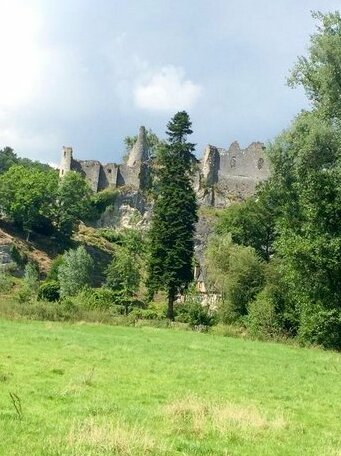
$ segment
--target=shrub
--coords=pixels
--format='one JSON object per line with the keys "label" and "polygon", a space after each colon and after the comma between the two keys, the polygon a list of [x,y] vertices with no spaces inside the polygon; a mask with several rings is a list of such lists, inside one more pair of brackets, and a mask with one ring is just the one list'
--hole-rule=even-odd
{"label": "shrub", "polygon": [[300,341],[304,343],[310,343],[320,345],[326,348],[341,350],[341,311],[337,309],[325,309],[318,305],[314,308],[310,307],[301,314],[301,321],[298,336]]}
{"label": "shrub", "polygon": [[43,300],[45,300],[51,302],[58,301],[60,297],[60,287],[58,282],[54,280],[50,280],[43,282],[40,286],[38,292],[38,299]]}
{"label": "shrub", "polygon": [[264,289],[257,295],[255,300],[250,303],[247,320],[247,327],[251,335],[257,337],[266,339],[271,338],[276,338],[281,332],[277,314],[275,308],[275,303],[273,302],[271,294],[268,289]]}
{"label": "shrub", "polygon": [[25,266],[28,260],[27,255],[18,249],[16,245],[12,245],[10,249],[10,254],[13,259],[18,266],[22,268]]}
{"label": "shrub", "polygon": [[58,267],[58,278],[60,285],[60,291],[61,297],[73,296],[80,292],[84,287],[90,284],[94,265],[93,259],[87,252],[83,246],[81,246],[76,249],[67,251],[64,255],[63,263]]}
{"label": "shrub", "polygon": [[91,197],[92,215],[93,218],[97,218],[105,211],[107,207],[114,205],[115,202],[118,194],[118,190],[108,189],[103,190],[103,191],[96,193]]}
{"label": "shrub", "polygon": [[58,281],[58,273],[59,267],[63,264],[64,260],[64,259],[63,255],[59,255],[52,261],[50,269],[47,275],[47,279],[53,281]]}
{"label": "shrub", "polygon": [[93,310],[95,309],[100,310],[109,310],[113,308],[117,302],[117,298],[115,292],[105,287],[99,288],[86,288],[76,295],[75,299],[83,309]]}
{"label": "shrub", "polygon": [[24,278],[25,284],[32,292],[36,292],[38,291],[39,283],[39,274],[37,266],[34,263],[31,262],[27,263],[25,267]]}
{"label": "shrub", "polygon": [[214,315],[210,311],[208,306],[203,305],[200,301],[200,297],[196,295],[190,295],[186,297],[185,302],[176,304],[175,311],[176,315],[175,320],[176,321],[184,323],[188,323],[192,328],[200,326],[212,326],[216,320]]}
{"label": "shrub", "polygon": [[165,317],[160,315],[155,309],[148,309],[150,308],[145,309],[136,307],[129,313],[130,316],[135,318],[136,320],[140,319],[147,320],[161,320]]}
{"label": "shrub", "polygon": [[206,262],[210,288],[221,295],[221,299],[219,309],[221,320],[225,323],[230,323],[239,319],[247,314],[247,309],[248,303],[252,301],[263,285],[264,277],[264,264],[258,256],[253,248],[241,246],[233,244],[230,235],[211,237],[206,254]]}
{"label": "shrub", "polygon": [[13,280],[9,274],[1,269],[0,270],[0,292],[6,292],[10,291],[13,287],[14,283],[13,284]]}

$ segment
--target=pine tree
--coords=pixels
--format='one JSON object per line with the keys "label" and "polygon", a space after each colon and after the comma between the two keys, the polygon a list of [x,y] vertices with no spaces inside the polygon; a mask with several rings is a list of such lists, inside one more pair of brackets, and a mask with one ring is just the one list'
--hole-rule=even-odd
{"label": "pine tree", "polygon": [[168,298],[168,306],[167,315],[168,319],[174,319],[174,302],[177,294],[183,291],[193,279],[193,261],[195,224],[197,220],[197,209],[196,196],[192,186],[193,168],[196,160],[193,154],[194,150],[194,144],[187,142],[187,135],[192,134],[190,118],[186,112],[182,111],[177,113],[167,125],[168,142],[160,147],[157,159],[156,173],[155,196],[155,202],[150,233],[150,249],[147,285],[151,296],[158,290],[166,291]]}

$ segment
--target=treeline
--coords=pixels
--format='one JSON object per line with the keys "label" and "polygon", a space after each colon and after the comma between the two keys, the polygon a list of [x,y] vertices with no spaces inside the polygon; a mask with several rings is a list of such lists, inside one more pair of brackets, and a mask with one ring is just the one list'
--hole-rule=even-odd
{"label": "treeline", "polygon": [[281,134],[267,149],[272,168],[272,178],[260,187],[255,196],[242,204],[233,206],[226,210],[216,226],[216,236],[211,240],[207,254],[208,270],[212,288],[217,290],[222,298],[220,312],[224,322],[243,322],[254,335],[270,337],[284,336],[297,337],[302,341],[340,349],[341,345],[341,98],[340,94],[341,80],[340,64],[341,58],[341,19],[339,13],[323,15],[319,13],[314,15],[320,22],[318,33],[312,37],[308,58],[300,58],[291,75],[290,84],[303,86],[312,104],[312,109],[300,113],[289,128]]}

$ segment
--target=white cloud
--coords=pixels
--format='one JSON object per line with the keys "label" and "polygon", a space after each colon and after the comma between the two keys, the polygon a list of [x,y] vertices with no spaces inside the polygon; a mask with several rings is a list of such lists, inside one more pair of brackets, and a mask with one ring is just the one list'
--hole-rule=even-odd
{"label": "white cloud", "polygon": [[31,159],[38,159],[45,162],[49,158],[43,155],[48,151],[59,151],[61,142],[60,138],[58,134],[47,132],[49,133],[44,132],[34,133],[24,128],[22,129],[14,127],[4,126],[0,126],[0,149],[6,146],[12,147],[21,157],[22,155],[22,151],[28,150],[33,152],[29,154]]}
{"label": "white cloud", "polygon": [[170,65],[160,68],[162,69],[156,73],[149,75],[144,82],[138,82],[134,90],[134,97],[136,106],[140,108],[152,111],[159,111],[170,112],[183,109],[190,109],[195,103],[202,93],[202,87],[186,78],[183,69]]}
{"label": "white cloud", "polygon": [[37,11],[22,1],[18,0],[0,0],[0,60],[1,65],[0,80],[0,110],[17,107],[30,100],[38,82],[40,73],[42,60],[41,51],[37,43],[37,35],[41,25],[41,19]]}

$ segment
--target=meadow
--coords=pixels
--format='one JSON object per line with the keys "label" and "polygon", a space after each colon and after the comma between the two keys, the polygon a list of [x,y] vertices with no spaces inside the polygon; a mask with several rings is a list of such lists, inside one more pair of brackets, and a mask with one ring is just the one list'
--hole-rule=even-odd
{"label": "meadow", "polygon": [[25,321],[10,321],[2,319],[0,325],[0,454],[8,456],[33,455],[49,456],[146,455],[241,455],[245,456],[302,455],[341,455],[341,357],[338,353],[279,344],[253,341],[171,329],[119,327],[98,324]]}

